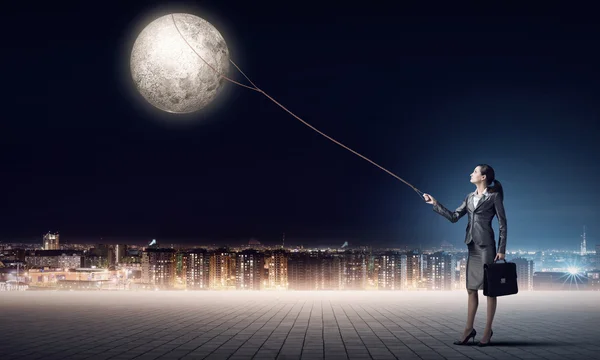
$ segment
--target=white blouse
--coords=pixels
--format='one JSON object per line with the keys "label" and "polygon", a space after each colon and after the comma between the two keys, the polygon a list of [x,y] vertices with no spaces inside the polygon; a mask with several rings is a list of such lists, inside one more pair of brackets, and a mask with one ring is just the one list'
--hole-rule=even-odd
{"label": "white blouse", "polygon": [[488,193],[487,189],[488,188],[484,189],[483,193],[482,193],[483,195],[477,195],[477,191],[475,191],[473,198],[473,207],[476,208],[478,203],[483,196]]}

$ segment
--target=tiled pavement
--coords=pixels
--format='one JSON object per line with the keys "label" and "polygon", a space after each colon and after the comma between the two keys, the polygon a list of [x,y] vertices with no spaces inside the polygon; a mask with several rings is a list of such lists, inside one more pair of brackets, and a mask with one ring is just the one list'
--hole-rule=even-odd
{"label": "tiled pavement", "polygon": [[[517,295],[499,298],[492,342],[494,346],[482,348],[475,346],[456,346],[451,343],[460,336],[466,317],[466,291],[444,292],[121,292],[29,292],[0,292],[0,359],[185,359],[467,359],[600,359],[600,292],[522,292]],[[475,327],[478,331],[477,341],[483,333],[487,302],[480,291],[480,305]]]}

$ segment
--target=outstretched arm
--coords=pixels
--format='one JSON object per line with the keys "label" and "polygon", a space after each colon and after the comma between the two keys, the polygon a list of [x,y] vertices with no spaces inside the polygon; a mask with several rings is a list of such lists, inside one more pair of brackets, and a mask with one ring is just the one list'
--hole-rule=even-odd
{"label": "outstretched arm", "polygon": [[503,200],[498,193],[494,200],[494,204],[499,224],[499,233],[498,254],[505,254],[507,238],[507,223],[504,206],[503,205]]}
{"label": "outstretched arm", "polygon": [[467,203],[468,195],[461,205],[453,212],[451,212],[440,203],[436,201],[433,206],[434,211],[448,219],[450,222],[455,223],[463,216],[467,213]]}

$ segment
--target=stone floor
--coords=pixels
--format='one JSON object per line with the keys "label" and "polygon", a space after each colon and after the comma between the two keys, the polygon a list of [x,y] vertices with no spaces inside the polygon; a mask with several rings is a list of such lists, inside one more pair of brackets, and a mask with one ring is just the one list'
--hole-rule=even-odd
{"label": "stone floor", "polygon": [[[589,359],[600,359],[600,292],[523,292],[513,296],[499,298],[492,342],[494,346],[485,347],[452,345],[464,327],[466,315],[466,292],[162,292],[25,292],[0,292],[0,359],[315,359]],[[478,341],[483,333],[487,302],[480,291],[480,306],[475,325]]]}

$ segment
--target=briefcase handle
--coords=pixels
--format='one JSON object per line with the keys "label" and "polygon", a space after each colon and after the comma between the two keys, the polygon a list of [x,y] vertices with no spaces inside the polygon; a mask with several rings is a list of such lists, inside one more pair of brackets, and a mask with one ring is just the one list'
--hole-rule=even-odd
{"label": "briefcase handle", "polygon": [[495,263],[500,260],[504,261],[506,263],[507,263],[505,259],[499,259],[499,260],[495,260],[494,263]]}

